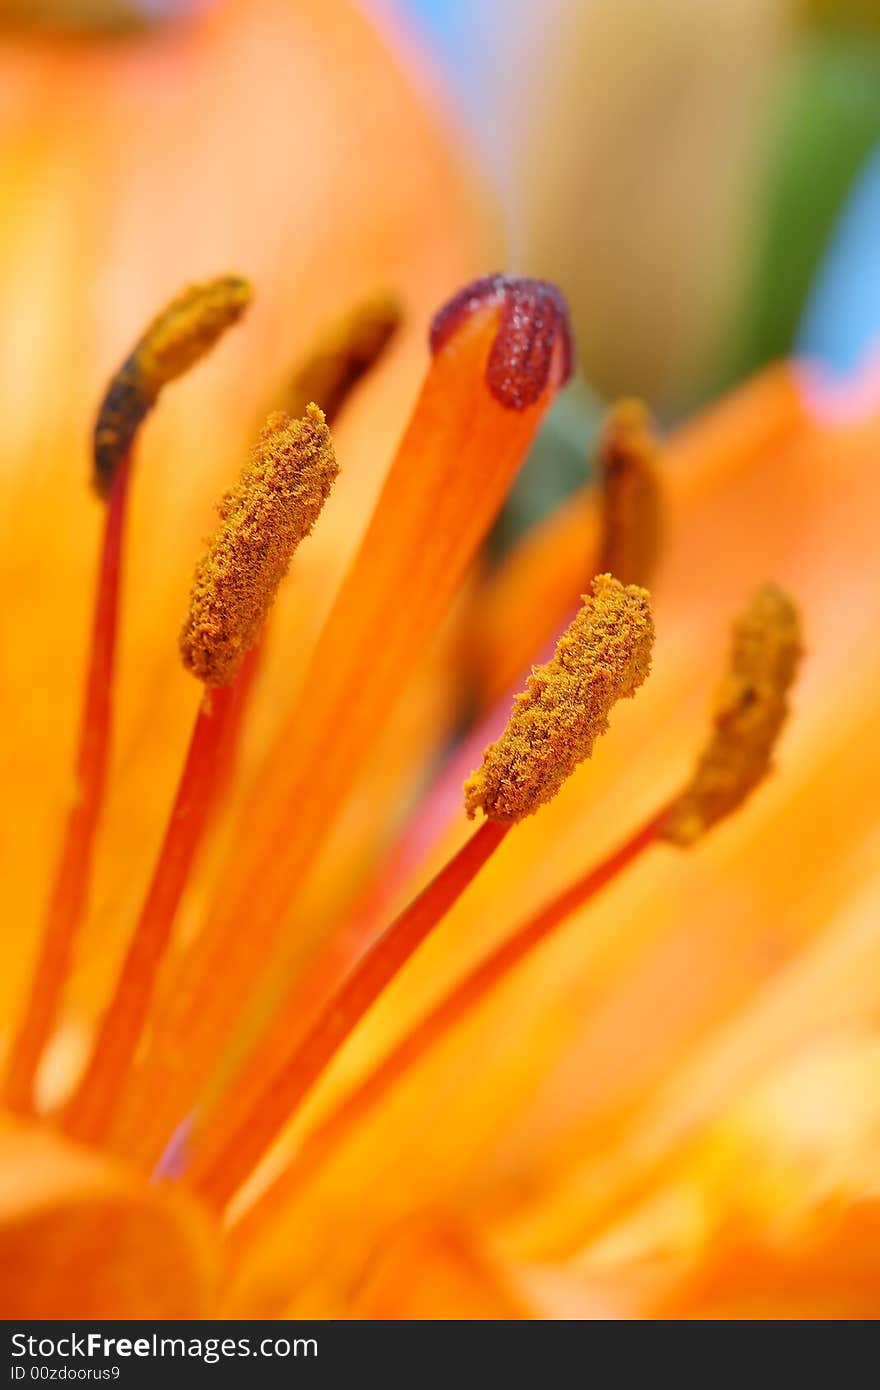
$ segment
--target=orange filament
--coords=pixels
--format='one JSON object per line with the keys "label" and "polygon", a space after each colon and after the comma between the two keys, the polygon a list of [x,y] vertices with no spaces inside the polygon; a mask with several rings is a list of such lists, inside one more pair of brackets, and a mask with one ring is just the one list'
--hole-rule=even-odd
{"label": "orange filament", "polygon": [[109,1007],[103,1019],[89,1064],[62,1118],[62,1128],[73,1137],[88,1142],[98,1142],[105,1131],[136,1050],[150,1005],[155,981],[179,905],[215,801],[221,750],[228,750],[227,739],[236,710],[238,683],[208,692],[199,710],[155,871]]}
{"label": "orange filament", "polygon": [[[623,586],[607,575],[594,581],[593,595],[563,638],[554,661],[531,677],[526,694],[518,697],[508,729],[488,756],[495,770],[495,785],[504,792],[503,815],[493,814],[491,818],[512,821],[538,808],[554,791],[577,762],[588,756],[594,739],[602,732],[605,715],[613,700],[634,692],[646,672],[653,632],[645,591]],[[210,1121],[213,1132],[233,1129],[259,1089],[265,1076],[289,1050],[291,1039],[306,1025],[309,999],[318,999],[339,977],[354,950],[354,941],[343,936],[327,944],[310,963],[306,976],[289,995],[267,1033],[246,1062],[233,1090]],[[481,786],[485,767],[467,786]]]}
{"label": "orange filament", "polygon": [[534,670],[523,693],[517,696],[505,731],[485,752],[482,766],[465,783],[465,807],[472,818],[480,807],[489,818],[509,824],[535,812],[556,794],[577,765],[590,756],[596,739],[607,730],[610,708],[619,699],[633,696],[648,674],[654,633],[647,590],[624,585],[606,573],[594,579],[590,596],[560,639],[552,660]]}
{"label": "orange filament", "polygon": [[24,1018],[12,1045],[4,1082],[4,1100],[9,1109],[28,1114],[33,1108],[33,1083],[41,1055],[54,1025],[70,965],[75,938],[85,910],[94,847],[108,773],[112,727],[112,691],[116,658],[120,580],[131,466],[127,460],[115,469],[107,501],[93,614],[85,693],[80,723],[76,769],[77,796],[69,811],[45,920],[41,946]]}
{"label": "orange filament", "polygon": [[542,908],[465,976],[386,1056],[372,1072],[353,1088],[307,1138],[291,1163],[233,1227],[229,1236],[236,1249],[251,1244],[340,1144],[426,1052],[440,1042],[568,918],[595,897],[656,841],[664,812],[651,818],[603,861]]}
{"label": "orange filament", "polygon": [[132,453],[138,429],[164,387],[200,359],[241,315],[250,297],[250,287],[237,276],[228,276],[185,290],[154,319],[108,387],[98,413],[93,442],[94,482],[107,502],[77,759],[77,796],[69,814],[46,917],[42,943],[25,1018],[11,1048],[4,1084],[4,1098],[12,1110],[31,1111],[33,1083],[42,1052],[54,1025],[71,961],[74,944],[85,910],[94,849],[109,764],[112,724],[112,688],[115,664],[121,566]]}
{"label": "orange filament", "polygon": [[[250,1244],[360,1120],[373,1109],[407,1070],[515,969],[553,930],[584,905],[633,862],[649,845],[667,840],[687,846],[699,837],[669,834],[679,824],[683,805],[691,817],[696,800],[706,817],[702,830],[735,808],[730,794],[724,796],[724,811],[719,811],[718,786],[738,788],[737,806],[768,769],[770,752],[787,710],[786,699],[801,650],[800,628],[792,601],[773,585],[763,586],[734,626],[733,652],[708,750],[700,759],[693,783],[648,821],[602,863],[552,900],[480,963],[398,1043],[373,1072],[355,1086],[307,1138],[296,1157],[235,1226],[231,1237],[236,1248]],[[714,775],[720,766],[731,773],[727,778]]]}
{"label": "orange filament", "polygon": [[293,421],[279,412],[269,418],[236,485],[228,491],[219,507],[222,521],[196,571],[190,598],[190,611],[180,643],[185,664],[210,685],[200,709],[155,873],[110,1008],[104,1018],[90,1064],[65,1115],[64,1128],[79,1139],[100,1139],[115,1108],[116,1097],[135,1054],[173,922],[212,810],[223,754],[230,755],[229,742],[240,719],[242,690],[233,682],[245,654],[253,647],[294,551],[311,530],[338,471],[323,413],[312,403],[302,420]]}
{"label": "orange filament", "polygon": [[659,471],[660,450],[653,436],[649,412],[639,400],[620,400],[611,408],[605,422],[598,457],[602,533],[596,572],[612,574],[623,583],[645,585],[651,581],[660,549],[662,528],[662,498]]}
{"label": "orange filament", "polygon": [[331,996],[283,1067],[272,1077],[241,1126],[218,1154],[206,1147],[195,1152],[190,1178],[207,1201],[220,1210],[241,1184],[379,996],[458,899],[506,835],[508,828],[488,821],[482,825],[424,890],[369,948],[340,987]]}
{"label": "orange filament", "polygon": [[[522,338],[529,316],[521,313],[519,337],[503,336],[507,294],[503,285],[445,329],[366,533],[317,645],[299,695],[243,811],[242,832],[221,875],[222,886],[203,931],[169,976],[160,1000],[145,1065],[131,1087],[119,1134],[119,1150],[154,1163],[179,1119],[193,1103],[242,1012],[243,1004],[270,964],[316,857],[382,727],[386,726],[411,672],[427,651],[565,373],[570,359],[565,326],[539,299],[536,322],[541,351],[531,354]],[[527,379],[519,395],[508,383],[496,350],[499,337],[509,344]]]}

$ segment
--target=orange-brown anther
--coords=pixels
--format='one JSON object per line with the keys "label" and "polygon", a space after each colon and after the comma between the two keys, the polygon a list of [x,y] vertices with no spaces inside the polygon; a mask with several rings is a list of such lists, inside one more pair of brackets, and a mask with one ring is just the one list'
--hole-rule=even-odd
{"label": "orange-brown anther", "polygon": [[692,779],[672,804],[659,832],[662,838],[681,846],[689,846],[701,838],[712,826],[736,810],[772,769],[773,751],[788,713],[788,696],[802,653],[802,635],[798,612],[790,596],[769,583],[758,590],[745,612],[735,621],[729,669],[722,682],[715,705],[713,732],[697,763]]}
{"label": "orange-brown anther", "polygon": [[254,644],[296,547],[310,533],[339,471],[323,411],[311,403],[302,419],[293,420],[281,412],[270,415],[237,484],[226,493],[219,506],[221,522],[197,568],[191,592],[189,612],[180,637],[180,649],[185,666],[208,685],[228,685],[248,649]]}
{"label": "orange-brown anther", "polygon": [[501,737],[487,749],[482,766],[465,783],[465,804],[471,818],[481,808],[491,820],[511,824],[534,812],[556,794],[577,765],[590,756],[595,740],[607,730],[609,710],[618,699],[633,695],[648,674],[654,630],[647,590],[625,585],[605,573],[593,580],[591,594],[562,637],[550,662],[534,669],[524,692],[517,696],[507,727]]}
{"label": "orange-brown anther", "polygon": [[598,561],[598,571],[613,574],[624,583],[645,584],[650,581],[660,548],[662,532],[662,501],[658,465],[659,451],[647,408],[637,399],[622,399],[612,407],[606,420],[599,449],[598,470],[601,493],[601,537]]}
{"label": "orange-brown anther", "polygon": [[226,275],[185,289],[154,319],[110,382],[101,405],[94,432],[95,485],[100,494],[107,495],[119,464],[127,457],[138,428],[155,403],[163,387],[187,371],[209,351],[228,328],[238,321],[251,299],[251,289],[247,281],[237,275]]}
{"label": "orange-brown anther", "polygon": [[399,304],[389,293],[381,293],[361,302],[322,332],[282,393],[282,407],[292,415],[301,415],[310,401],[319,400],[329,424],[333,424],[352,390],[379,359],[400,325],[402,315]]}

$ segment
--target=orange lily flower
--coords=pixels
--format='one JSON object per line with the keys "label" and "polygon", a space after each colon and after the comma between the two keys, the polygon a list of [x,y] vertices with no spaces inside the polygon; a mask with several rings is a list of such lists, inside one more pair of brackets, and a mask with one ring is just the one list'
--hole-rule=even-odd
{"label": "orange lily flower", "polygon": [[[403,421],[380,363],[363,387],[360,419],[341,388],[364,332],[357,314],[313,351],[285,400],[266,400],[266,381],[236,391],[221,370],[238,337],[264,366],[273,331],[246,308],[247,284],[228,275],[186,291],[141,334],[104,395],[93,442],[100,505],[62,475],[84,417],[51,401],[9,450],[19,524],[5,554],[13,577],[59,533],[59,561],[40,565],[29,617],[15,612],[9,691],[32,691],[9,755],[19,793],[10,877],[13,921],[37,921],[53,883],[47,928],[10,984],[0,1257],[7,1316],[876,1316],[880,1294],[876,1232],[877,880],[865,788],[875,759],[877,566],[871,513],[880,412],[832,425],[812,418],[794,368],[776,367],[659,446],[638,407],[618,407],[603,442],[601,484],[566,505],[485,581],[467,613],[482,763],[454,799],[444,772],[424,782],[453,714],[447,628],[486,531],[572,359],[564,305],[552,285],[493,276],[470,285],[435,316],[422,387],[382,483],[366,443],[393,440]],[[209,487],[233,476],[219,417],[252,434],[254,416],[279,403],[221,505],[221,521],[197,570],[180,644],[188,671],[171,669]],[[78,688],[88,670],[74,810],[50,837],[55,806],[31,806],[52,770],[72,763]],[[64,607],[66,657],[46,641],[66,593],[60,573],[84,573],[98,532],[102,556],[88,657],[86,594]],[[286,10],[264,0],[197,31],[218,43]],[[335,54],[345,35],[362,62],[357,23],[328,6]],[[259,630],[298,544],[296,560],[263,642]],[[425,294],[433,276],[417,258],[406,283]],[[539,660],[511,714],[505,690]],[[328,317],[372,288],[356,276]],[[455,256],[432,229],[436,274]],[[390,250],[370,278],[398,284]],[[223,338],[191,383],[174,379]],[[206,457],[197,485],[177,463]],[[334,447],[324,415],[345,409]],[[41,831],[38,874],[23,850]],[[27,444],[40,466],[19,481]],[[157,553],[174,524],[173,557]]]}

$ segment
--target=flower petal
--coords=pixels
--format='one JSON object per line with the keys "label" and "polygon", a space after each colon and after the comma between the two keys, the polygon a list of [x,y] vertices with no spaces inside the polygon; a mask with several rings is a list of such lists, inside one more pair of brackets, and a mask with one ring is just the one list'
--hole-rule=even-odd
{"label": "flower petal", "polygon": [[194,1205],[178,1194],[144,1184],[140,1178],[96,1153],[73,1145],[44,1130],[3,1121],[0,1133],[0,1284],[4,1317],[8,1319],[161,1318],[200,1318],[210,1314],[219,1269],[218,1252],[206,1220]]}

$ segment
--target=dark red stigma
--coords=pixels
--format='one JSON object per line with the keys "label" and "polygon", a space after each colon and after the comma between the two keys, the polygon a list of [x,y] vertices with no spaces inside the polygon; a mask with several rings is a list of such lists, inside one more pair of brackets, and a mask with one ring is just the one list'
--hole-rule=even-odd
{"label": "dark red stigma", "polygon": [[561,291],[552,283],[538,279],[518,278],[497,274],[476,280],[461,290],[438,311],[432,322],[429,341],[432,352],[437,352],[472,313],[493,303],[501,303],[500,323],[487,361],[486,382],[493,397],[506,409],[522,410],[536,402],[547,387],[555,348],[558,342],[562,357],[561,386],[570,378],[573,365],[573,348],[567,306]]}

